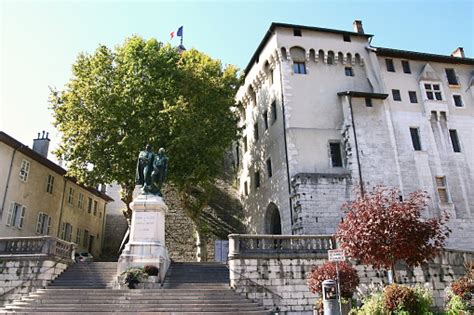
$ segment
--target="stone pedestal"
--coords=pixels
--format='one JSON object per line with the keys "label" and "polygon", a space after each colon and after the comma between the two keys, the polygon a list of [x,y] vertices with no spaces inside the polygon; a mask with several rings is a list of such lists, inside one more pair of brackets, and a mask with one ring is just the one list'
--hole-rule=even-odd
{"label": "stone pedestal", "polygon": [[133,211],[132,215],[130,237],[118,261],[118,275],[132,267],[138,267],[142,268],[147,265],[153,265],[159,269],[159,281],[162,282],[170,263],[170,261],[165,243],[165,216],[168,209],[160,196],[152,195],[145,195],[141,194],[134,199],[130,206]]}

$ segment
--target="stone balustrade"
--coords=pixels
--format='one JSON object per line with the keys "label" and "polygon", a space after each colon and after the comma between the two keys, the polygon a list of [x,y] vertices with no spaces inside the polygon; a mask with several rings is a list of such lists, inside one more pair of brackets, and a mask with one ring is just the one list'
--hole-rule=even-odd
{"label": "stone balustrade", "polygon": [[296,254],[301,254],[307,256],[313,256],[315,255],[327,257],[327,251],[336,248],[336,243],[334,237],[330,235],[265,235],[243,234],[231,234],[229,237],[229,259],[241,258],[266,257],[284,257],[289,256],[293,257]]}
{"label": "stone balustrade", "polygon": [[0,237],[0,257],[10,257],[14,256],[18,257],[23,256],[29,256],[33,255],[38,256],[54,257],[66,259],[74,259],[75,249],[75,243],[67,242],[51,236],[36,236],[34,237]]}

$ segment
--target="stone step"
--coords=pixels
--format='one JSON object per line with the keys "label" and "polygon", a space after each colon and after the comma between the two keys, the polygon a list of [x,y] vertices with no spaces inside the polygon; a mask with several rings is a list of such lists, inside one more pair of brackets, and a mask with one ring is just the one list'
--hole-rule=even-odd
{"label": "stone step", "polygon": [[97,310],[106,311],[125,310],[146,311],[177,311],[175,312],[184,311],[221,311],[232,310],[236,311],[255,310],[264,310],[263,307],[252,304],[205,304],[201,303],[197,304],[139,304],[136,303],[132,304],[92,304],[81,304],[72,306],[68,304],[41,305],[27,306],[23,307],[14,305],[5,307],[6,310],[15,311],[15,310],[26,311],[36,311],[34,310],[46,311],[99,311]]}
{"label": "stone step", "polygon": [[205,302],[210,303],[217,301],[222,304],[237,303],[251,303],[253,302],[243,297],[231,296],[226,297],[218,296],[213,297],[211,296],[204,297],[200,296],[159,296],[153,297],[158,300],[149,299],[152,297],[116,297],[109,299],[105,299],[102,297],[82,297],[70,296],[69,298],[65,297],[60,298],[54,297],[36,299],[32,298],[25,298],[20,301],[13,302],[12,305],[32,305],[52,303],[67,304],[78,304],[86,302],[91,302],[107,304],[137,303],[156,303],[163,304],[161,303],[170,304],[174,303],[181,304],[187,304],[199,302]]}

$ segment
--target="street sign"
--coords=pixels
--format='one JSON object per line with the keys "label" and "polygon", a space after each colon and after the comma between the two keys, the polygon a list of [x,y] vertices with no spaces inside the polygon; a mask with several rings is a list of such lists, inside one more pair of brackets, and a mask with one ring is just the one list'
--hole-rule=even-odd
{"label": "street sign", "polygon": [[334,261],[336,262],[341,261],[345,261],[345,257],[344,250],[340,249],[336,249],[334,250],[328,250],[328,257],[329,261]]}

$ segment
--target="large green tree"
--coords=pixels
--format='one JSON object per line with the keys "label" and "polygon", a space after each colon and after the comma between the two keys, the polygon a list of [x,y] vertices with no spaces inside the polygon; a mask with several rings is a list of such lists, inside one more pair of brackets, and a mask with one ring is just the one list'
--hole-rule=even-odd
{"label": "large green tree", "polygon": [[237,135],[234,95],[239,84],[237,69],[231,65],[227,66],[197,50],[180,51],[168,45],[134,36],[112,50],[102,45],[92,54],[80,54],[72,69],[73,75],[62,91],[52,89],[50,99],[56,126],[62,134],[62,141],[57,153],[67,164],[69,174],[82,182],[90,184],[118,182],[122,188],[122,199],[127,206],[126,217],[131,215],[129,206],[133,195],[137,154],[149,142],[154,148],[165,147],[170,158],[168,181],[176,187],[186,213],[194,223],[198,248],[198,259],[205,259],[207,255],[206,242],[206,225],[200,218],[201,211],[207,206],[214,182],[221,170],[224,153]]}

